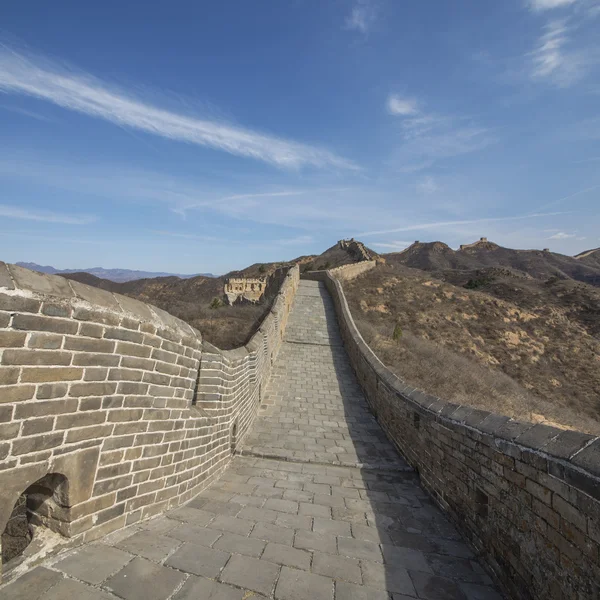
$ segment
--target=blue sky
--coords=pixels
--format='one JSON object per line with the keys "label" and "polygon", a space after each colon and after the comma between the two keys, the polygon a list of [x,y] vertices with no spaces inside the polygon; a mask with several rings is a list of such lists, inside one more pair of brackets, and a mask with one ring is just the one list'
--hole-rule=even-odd
{"label": "blue sky", "polygon": [[288,0],[200,2],[24,2],[0,7],[0,259],[33,261],[62,268],[104,266],[180,272],[225,271],[255,262],[279,260],[324,250],[341,238],[355,236],[380,252],[398,250],[415,240],[442,240],[454,247],[483,236],[512,248],[549,248],[569,255],[600,244],[600,0],[481,0],[402,2],[395,0]]}

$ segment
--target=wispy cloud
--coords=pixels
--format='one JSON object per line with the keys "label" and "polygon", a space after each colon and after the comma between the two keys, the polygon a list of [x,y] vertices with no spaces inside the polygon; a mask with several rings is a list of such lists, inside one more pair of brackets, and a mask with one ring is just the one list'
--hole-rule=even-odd
{"label": "wispy cloud", "polygon": [[310,166],[319,168],[358,169],[353,163],[325,149],[266,134],[223,122],[198,118],[181,113],[168,110],[137,97],[133,93],[108,84],[88,74],[74,71],[42,58],[18,53],[0,43],[0,91],[42,99],[67,109],[93,117],[103,119],[118,125],[169,139],[211,148],[236,155],[260,160],[280,167],[295,168]]}
{"label": "wispy cloud", "polygon": [[576,237],[576,234],[568,234],[565,232],[557,232],[557,233],[547,238],[547,239],[558,240],[562,240]]}
{"label": "wispy cloud", "polygon": [[0,204],[0,216],[13,219],[75,225],[85,225],[96,221],[97,217],[90,215],[69,215],[24,208],[5,204]]}
{"label": "wispy cloud", "polygon": [[402,232],[424,230],[441,228],[453,226],[458,226],[492,222],[510,221],[552,216],[568,214],[564,212],[555,212],[551,213],[540,213],[524,215],[501,217],[484,218],[464,220],[444,221],[416,224],[390,229],[377,231],[363,232],[356,237],[362,237]]}
{"label": "wispy cloud", "polygon": [[544,28],[544,31],[538,41],[537,46],[531,54],[532,68],[531,73],[533,80],[546,80],[559,87],[568,87],[581,80],[591,62],[591,56],[582,50],[577,50],[570,47],[570,40],[574,27],[570,26],[566,19],[551,20]]}
{"label": "wispy cloud", "polygon": [[564,7],[574,4],[578,0],[529,0],[528,4],[531,9],[535,11],[542,11]]}
{"label": "wispy cloud", "polygon": [[[393,161],[401,172],[416,172],[433,166],[437,161],[481,150],[493,143],[495,139],[488,129],[471,123],[469,119],[445,116],[424,112],[416,100],[389,96],[386,105],[387,111],[400,119],[402,143],[393,156]],[[391,110],[390,99],[391,103],[395,110]]]}
{"label": "wispy cloud", "polygon": [[428,195],[436,192],[440,190],[439,186],[433,177],[429,176],[424,178],[424,179],[417,183],[417,189],[420,193]]}
{"label": "wispy cloud", "polygon": [[409,246],[414,242],[406,241],[392,241],[390,242],[372,243],[371,245],[374,247],[395,250],[403,250]]}
{"label": "wispy cloud", "polygon": [[375,22],[377,13],[372,0],[357,0],[351,10],[345,21],[345,28],[351,30],[357,31],[365,35],[368,34]]}
{"label": "wispy cloud", "polygon": [[46,122],[54,122],[54,120],[41,114],[37,112],[26,109],[19,107],[7,105],[0,105],[0,109],[2,109],[31,118],[41,121]]}
{"label": "wispy cloud", "polygon": [[393,115],[401,115],[403,116],[414,115],[418,113],[418,105],[416,100],[411,98],[404,98],[396,94],[389,94],[386,105],[388,112]]}

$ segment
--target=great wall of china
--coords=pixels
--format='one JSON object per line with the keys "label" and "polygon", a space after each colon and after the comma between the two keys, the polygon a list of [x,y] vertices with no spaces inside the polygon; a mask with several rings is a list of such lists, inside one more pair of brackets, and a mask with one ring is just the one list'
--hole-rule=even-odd
{"label": "great wall of china", "polygon": [[[443,401],[404,384],[383,365],[365,343],[355,325],[344,296],[342,283],[375,266],[375,261],[365,260],[333,270],[303,274],[301,283],[297,266],[289,270],[268,316],[246,347],[224,352],[202,341],[201,333],[156,307],[71,281],[0,263],[0,527],[5,545],[24,519],[36,532],[30,547],[10,561],[5,580],[17,579],[0,590],[8,599],[37,563],[63,549],[75,548],[127,527],[148,527],[149,519],[178,508],[220,480],[235,482],[217,492],[224,503],[227,489],[265,503],[264,478],[247,476],[260,462],[244,463],[228,480],[226,468],[249,434],[271,449],[272,457],[252,446],[241,454],[267,457],[286,483],[271,489],[274,501],[232,520],[248,523],[253,537],[263,521],[295,529],[293,570],[281,561],[282,547],[267,556],[269,545],[254,565],[269,564],[271,585],[239,583],[227,570],[217,570],[219,585],[229,584],[286,600],[304,568],[313,598],[350,598],[346,575],[323,577],[322,556],[311,546],[297,546],[297,538],[307,522],[316,536],[317,526],[338,536],[336,547],[322,551],[359,570],[353,589],[400,591],[407,597],[429,598],[423,583],[443,585],[442,578],[416,563],[428,549],[416,544],[437,544],[437,554],[453,553],[446,548],[461,548],[459,538],[437,534],[427,537],[427,523],[394,534],[394,515],[426,505],[426,496],[415,490],[407,507],[408,483],[394,483],[386,465],[369,467],[360,455],[374,437],[374,428],[358,435],[327,434],[329,419],[353,428],[353,409],[346,400],[338,416],[327,416],[320,391],[314,401],[325,438],[339,440],[330,464],[326,452],[286,449],[292,425],[298,436],[312,425],[286,413],[274,430],[264,419],[252,434],[258,415],[283,401],[279,386],[293,387],[292,408],[313,388],[310,369],[319,368],[319,349],[329,349],[342,363],[328,389],[350,390],[355,402],[354,375],[378,424],[420,478],[420,484],[457,527],[498,584],[513,599],[598,599],[600,576],[600,437],[524,422]],[[277,362],[281,346],[303,358],[304,375],[298,376],[298,362]],[[187,507],[176,518],[195,526],[199,511]],[[309,318],[322,304],[332,306],[334,323],[326,310],[312,325]],[[180,578],[173,588],[190,582],[166,562],[159,567]],[[479,586],[487,595],[467,598],[500,598],[488,582]],[[293,306],[299,310],[291,333],[285,329]],[[380,565],[386,581],[372,577],[372,565]],[[410,570],[412,579],[399,584],[397,572]],[[466,598],[470,583],[464,583],[454,597]],[[379,531],[379,543],[359,540]],[[464,562],[467,550],[459,551],[451,560]],[[406,494],[393,501],[394,485]],[[58,577],[55,566],[43,577]],[[255,534],[265,540],[276,531]],[[231,561],[243,561],[233,550]],[[211,532],[227,526],[211,524]],[[362,511],[364,521],[352,521]]]}

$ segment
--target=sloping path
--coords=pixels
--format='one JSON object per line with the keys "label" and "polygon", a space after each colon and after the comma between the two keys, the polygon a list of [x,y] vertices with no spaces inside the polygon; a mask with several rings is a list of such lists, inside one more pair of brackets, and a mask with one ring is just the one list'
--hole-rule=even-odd
{"label": "sloping path", "polygon": [[320,283],[301,281],[285,337],[259,417],[228,470],[215,484],[186,505],[154,520],[117,532],[100,541],[60,555],[0,591],[1,600],[80,600],[240,600],[272,598],[284,600],[501,600],[484,571],[452,526],[419,487],[417,478],[389,443],[370,414],[342,346],[330,298]]}

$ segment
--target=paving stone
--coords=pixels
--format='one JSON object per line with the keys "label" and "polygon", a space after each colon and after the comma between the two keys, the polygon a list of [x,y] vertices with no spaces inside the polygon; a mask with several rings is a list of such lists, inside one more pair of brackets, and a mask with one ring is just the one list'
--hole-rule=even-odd
{"label": "paving stone", "polygon": [[192,542],[196,544],[210,547],[222,535],[222,532],[217,530],[186,524],[181,524],[165,534],[171,537],[186,542]]}
{"label": "paving stone", "polygon": [[279,513],[277,511],[264,508],[260,508],[249,506],[247,506],[242,509],[238,515],[239,519],[243,519],[260,522],[265,522],[274,523],[276,520]]}
{"label": "paving stone", "polygon": [[331,518],[331,508],[327,506],[317,505],[301,502],[299,505],[299,515],[318,517],[323,518]]}
{"label": "paving stone", "polygon": [[70,599],[85,600],[118,600],[114,595],[105,591],[91,587],[80,582],[70,579],[63,579],[42,596],[44,600],[66,600]]}
{"label": "paving stone", "polygon": [[358,524],[352,524],[351,527],[352,533],[352,537],[359,539],[376,543],[389,544],[391,543],[391,537],[384,531],[376,527],[372,527]]}
{"label": "paving stone", "polygon": [[293,529],[279,526],[279,525],[267,523],[257,523],[251,533],[250,537],[272,542],[288,545],[292,545],[295,533]]}
{"label": "paving stone", "polygon": [[407,570],[393,565],[386,565],[364,560],[361,563],[363,581],[364,585],[392,592],[414,596],[416,595],[413,583]]}
{"label": "paving stone", "polygon": [[328,519],[315,518],[313,524],[313,532],[323,535],[344,536],[351,537],[351,527],[350,523]]}
{"label": "paving stone", "polygon": [[375,589],[371,587],[362,586],[342,581],[336,581],[335,586],[335,600],[389,600],[389,594],[385,591]]}
{"label": "paving stone", "polygon": [[378,544],[372,542],[346,537],[338,537],[338,550],[340,555],[379,562],[383,561],[381,550]]}
{"label": "paving stone", "polygon": [[280,569],[279,565],[274,564],[264,560],[260,560],[244,556],[233,555],[220,576],[221,581],[228,583],[256,592],[269,596],[272,591]]}
{"label": "paving stone", "polygon": [[[388,568],[395,568],[399,567],[407,570],[422,571],[428,573],[433,573],[434,571],[425,556],[421,551],[409,548],[394,546],[383,544],[381,547],[382,549],[384,561],[388,566]],[[428,558],[431,563],[431,555],[428,555]]]}
{"label": "paving stone", "polygon": [[99,584],[110,576],[118,571],[134,558],[132,555],[115,548],[103,545],[93,544],[94,545],[85,546],[76,550],[58,562],[54,564],[54,567],[62,571],[68,575],[77,579],[92,584]]}
{"label": "paving stone", "polygon": [[311,554],[305,550],[293,548],[294,547],[271,542],[266,546],[262,559],[275,563],[304,570],[309,570],[311,562]]}
{"label": "paving stone", "polygon": [[254,522],[245,519],[219,515],[210,524],[210,528],[246,536],[250,533],[254,525]]}
{"label": "paving stone", "polygon": [[359,584],[362,583],[362,576],[359,561],[355,559],[329,554],[314,551],[312,565],[312,572],[333,578],[334,579],[339,579]]}
{"label": "paving stone", "polygon": [[493,588],[488,586],[479,585],[471,583],[461,583],[460,588],[468,600],[503,600],[503,596]]}
{"label": "paving stone", "polygon": [[209,500],[202,505],[202,510],[211,513],[218,515],[236,516],[240,511],[241,507],[233,503],[226,503],[218,501],[213,500]]}
{"label": "paving stone", "polygon": [[172,567],[185,572],[212,578],[217,577],[221,570],[225,565],[229,559],[230,555],[228,552],[224,552],[187,542],[165,561],[164,565]]}
{"label": "paving stone", "polygon": [[333,554],[337,554],[337,547],[336,538],[330,535],[323,535],[311,531],[301,530],[297,530],[294,540],[294,546],[297,548]]}
{"label": "paving stone", "polygon": [[191,576],[173,598],[173,600],[244,600],[245,596],[245,592],[240,589],[214,581],[200,577]]}
{"label": "paving stone", "polygon": [[183,507],[167,512],[166,517],[195,525],[202,526],[209,524],[215,517],[215,514],[187,507]]}
{"label": "paving stone", "polygon": [[280,526],[295,529],[311,530],[313,521],[312,517],[304,515],[292,515],[280,513],[277,517],[275,523]]}
{"label": "paving stone", "polygon": [[157,562],[161,561],[176,548],[181,545],[180,541],[174,538],[148,531],[140,531],[126,538],[117,544],[117,547],[131,553]]}
{"label": "paving stone", "polygon": [[264,505],[264,508],[286,513],[293,514],[298,514],[298,502],[287,500],[281,499],[269,498]]}
{"label": "paving stone", "polygon": [[64,576],[60,573],[41,567],[36,567],[15,581],[6,586],[1,590],[2,600],[37,600],[45,597],[48,590],[62,580]]}
{"label": "paving stone", "polygon": [[241,554],[257,558],[261,556],[266,544],[264,541],[251,537],[246,537],[229,533],[225,533],[213,546],[213,548],[227,552]]}
{"label": "paving stone", "polygon": [[325,577],[283,566],[275,591],[275,598],[279,600],[331,600],[333,593],[333,581]]}
{"label": "paving stone", "polygon": [[136,557],[120,571],[106,581],[105,587],[124,600],[166,600],[183,582],[185,578],[184,574],[140,557]]}
{"label": "paving stone", "polygon": [[426,600],[464,600],[465,596],[457,583],[450,579],[415,571],[409,573],[419,598]]}

